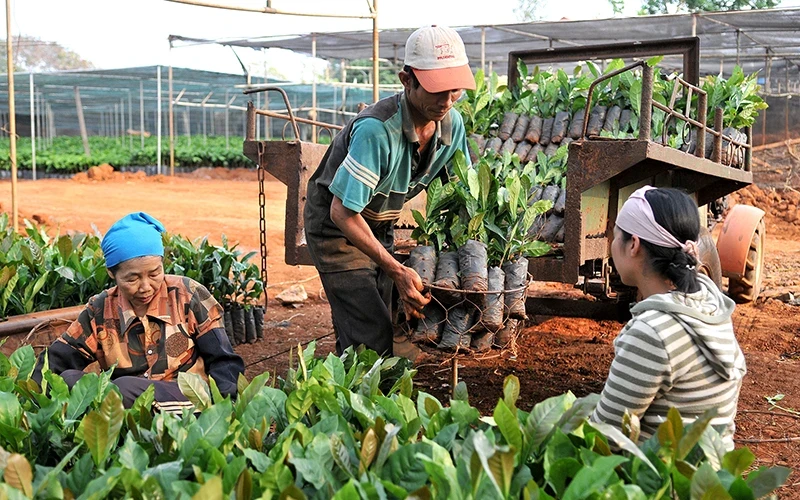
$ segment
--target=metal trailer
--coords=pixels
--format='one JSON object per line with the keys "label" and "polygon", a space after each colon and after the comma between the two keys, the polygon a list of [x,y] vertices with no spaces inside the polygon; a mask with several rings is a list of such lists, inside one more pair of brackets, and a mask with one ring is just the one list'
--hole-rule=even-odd
{"label": "metal trailer", "polygon": [[[660,55],[683,54],[683,78],[677,79],[692,103],[691,95],[698,96],[696,109],[673,110],[676,95],[668,107],[652,99],[653,71],[643,60],[601,77],[592,84],[584,116],[584,139],[570,143],[566,179],[565,237],[561,255],[530,259],[530,272],[535,280],[579,284],[585,293],[603,299],[628,299],[630,291],[621,284],[610,260],[610,249],[617,212],[629,195],[643,185],[680,188],[690,194],[701,207],[752,183],[751,160],[751,130],[745,130],[747,142],[738,142],[723,134],[722,113],[715,113],[716,121],[713,128],[706,127],[706,94],[699,86],[699,38],[693,37],[644,43],[628,43],[546,50],[512,52],[509,56],[509,82],[517,82],[517,63],[533,64],[570,62],[602,58],[643,58]],[[727,216],[715,245],[708,231],[700,235],[702,270],[719,284],[723,276],[729,278],[729,294],[739,302],[755,301],[761,287],[765,231],[763,210],[750,206],[736,205]],[[592,91],[597,85],[614,76],[638,67],[642,72],[641,112],[638,139],[620,140],[586,136]],[[662,109],[670,119],[682,120],[698,130],[696,154],[691,154],[651,140],[651,120],[653,108]],[[713,151],[710,160],[703,157],[706,131],[713,137]],[[724,144],[728,158],[739,157],[741,165],[737,168],[722,164]],[[552,307],[551,303],[541,301],[537,306]]]}
{"label": "metal trailer", "polygon": [[[585,136],[591,104],[589,100],[585,110],[583,139],[570,143],[567,171],[564,245],[553,254],[529,260],[529,271],[535,281],[561,282],[577,286],[586,293],[603,300],[585,303],[582,307],[565,307],[560,299],[528,298],[527,310],[541,314],[605,317],[609,315],[608,304],[614,305],[612,316],[625,315],[632,291],[621,284],[610,260],[610,247],[616,215],[622,203],[637,188],[646,184],[662,187],[677,187],[693,195],[699,206],[703,206],[752,183],[750,130],[746,131],[747,143],[736,142],[722,133],[721,112],[713,128],[706,127],[706,95],[697,85],[699,80],[699,39],[694,37],[659,42],[629,43],[546,50],[515,52],[509,53],[509,82],[517,81],[517,62],[536,64],[589,60],[595,58],[641,58],[659,55],[682,54],[684,58],[684,79],[679,80],[685,92],[697,95],[699,103],[693,117],[691,110],[679,111],[652,100],[653,71],[645,62],[638,62],[594,81],[592,88],[620,72],[641,68],[643,79],[638,139],[620,140]],[[328,146],[299,141],[298,122],[333,129],[342,127],[294,117],[284,93],[288,115],[257,109],[249,102],[247,112],[247,133],[243,152],[258,165],[260,188],[262,267],[266,284],[266,229],[263,210],[263,179],[266,171],[287,185],[285,237],[285,263],[292,265],[311,265],[303,228],[303,210],[308,180],[320,162]],[[722,276],[728,277],[730,293],[739,301],[753,301],[759,293],[763,268],[764,212],[754,207],[736,205],[727,217],[716,243],[706,231],[700,241],[704,272],[719,284]],[[714,147],[711,159],[703,158],[705,133],[698,133],[698,157],[650,140],[652,107],[662,109],[672,118],[685,121],[713,137]],[[288,141],[255,141],[255,123],[259,115],[288,120],[296,139]],[[731,154],[740,156],[742,168],[735,168],[721,164],[723,141]],[[283,91],[277,87],[265,87],[247,92]]]}

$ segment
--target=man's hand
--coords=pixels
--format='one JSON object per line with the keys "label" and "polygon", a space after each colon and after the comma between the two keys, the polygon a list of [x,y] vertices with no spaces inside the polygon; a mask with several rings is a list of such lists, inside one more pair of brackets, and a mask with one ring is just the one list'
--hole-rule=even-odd
{"label": "man's hand", "polygon": [[330,213],[332,221],[340,228],[349,241],[383,269],[394,282],[404,305],[405,313],[408,318],[423,318],[422,309],[431,299],[422,295],[423,283],[416,271],[399,263],[381,244],[376,238],[360,213],[356,213],[344,206],[339,198],[334,195]]}
{"label": "man's hand", "polygon": [[415,270],[405,266],[399,265],[394,272],[390,276],[394,281],[399,293],[401,301],[404,307],[406,317],[421,319],[424,317],[422,313],[424,306],[428,304],[431,299],[429,294],[425,295],[421,293],[424,288],[422,280]]}

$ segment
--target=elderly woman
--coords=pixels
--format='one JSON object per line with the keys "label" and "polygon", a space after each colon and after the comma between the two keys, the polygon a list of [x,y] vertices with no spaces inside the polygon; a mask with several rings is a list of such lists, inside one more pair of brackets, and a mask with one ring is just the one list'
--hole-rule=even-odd
{"label": "elderly woman", "polygon": [[193,372],[204,378],[213,377],[222,395],[236,395],[238,376],[244,372],[243,361],[234,351],[225,333],[222,308],[204,286],[186,277],[165,274],[163,267],[164,250],[162,241],[163,225],[147,213],[130,213],[112,225],[101,242],[108,274],[116,282],[115,286],[93,297],[74,323],[39,358],[34,375],[34,380],[41,381],[44,360],[47,355],[50,371],[62,376],[71,388],[84,373],[83,369],[96,360],[104,371],[114,366],[112,380],[119,388],[125,407],[130,407],[138,396],[150,386],[154,386],[156,403],[162,410],[178,410],[191,405],[178,388],[177,377],[179,372]]}
{"label": "elderly woman", "polygon": [[733,449],[734,422],[742,379],[746,372],[744,356],[734,335],[731,317],[734,307],[733,301],[722,294],[710,279],[698,273],[697,241],[700,225],[697,206],[691,198],[677,190],[645,186],[633,193],[623,206],[617,218],[611,250],[614,265],[624,283],[637,288],[643,299],[631,308],[632,317],[614,341],[615,354],[601,398],[591,418],[620,427],[625,410],[640,418],[642,439],[650,437],[665,419],[670,406],[678,409],[688,424],[709,409],[717,409],[717,415],[710,423],[720,432],[727,447]]}

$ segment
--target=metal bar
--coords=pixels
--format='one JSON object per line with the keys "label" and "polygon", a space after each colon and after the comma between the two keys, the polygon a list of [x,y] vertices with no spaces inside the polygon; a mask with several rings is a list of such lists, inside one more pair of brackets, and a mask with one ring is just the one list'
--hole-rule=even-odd
{"label": "metal bar", "polygon": [[551,41],[549,42],[555,41],[576,47],[580,46],[580,44],[572,41],[564,40],[559,39],[537,34],[515,29],[502,26],[491,26],[495,29],[506,32],[519,35],[542,40]]}
{"label": "metal bar", "polygon": [[588,120],[592,102],[592,98],[595,87],[600,83],[620,74],[631,70],[636,67],[645,65],[644,61],[638,61],[640,62],[633,63],[618,70],[604,75],[593,81],[589,88],[587,100],[584,111],[584,118],[582,134],[582,138],[586,137],[588,126]]}
{"label": "metal bar", "polygon": [[[316,72],[314,72],[312,78],[312,109],[309,117],[313,120],[317,120],[317,83]],[[317,143],[317,130],[316,125],[312,125],[311,130],[311,143]],[[316,58],[316,34],[312,34],[312,58]],[[374,78],[379,81],[377,65],[373,64]]]}
{"label": "metal bar", "polygon": [[144,149],[145,136],[144,115],[145,111],[144,110],[143,85],[143,81],[141,79],[139,82],[140,86],[139,97],[139,112],[140,144],[140,149]]}
{"label": "metal bar", "polygon": [[707,113],[707,94],[703,92],[698,95],[698,121],[702,126],[698,127],[696,139],[695,156],[705,158],[705,145]]}
{"label": "metal bar", "polygon": [[226,95],[225,99],[226,105],[225,109],[224,124],[225,130],[224,128],[225,136],[226,150],[230,150],[229,133],[229,114],[231,101],[230,103],[229,98],[229,91],[226,90]]}
{"label": "metal bar", "polygon": [[[789,123],[789,101],[791,97],[787,95],[785,103],[785,140],[790,140]],[[785,76],[786,92],[789,93],[789,70],[788,72],[789,65],[789,61],[787,60],[784,68],[785,72]]]}
{"label": "metal bar", "polygon": [[372,5],[371,12],[373,16],[373,76],[373,102],[377,102],[380,98],[379,85],[380,85],[379,70],[379,42],[378,19],[378,13],[377,0],[372,0]]}
{"label": "metal bar", "polygon": [[719,107],[715,108],[714,127],[714,131],[716,132],[714,136],[714,142],[711,160],[716,163],[720,163],[721,159],[722,143],[723,115],[723,109]]}
{"label": "metal bar", "polygon": [[168,69],[168,90],[169,106],[168,110],[169,142],[169,158],[170,176],[174,176],[174,159],[175,155],[174,150],[174,120],[173,97],[173,84],[172,77],[173,73],[171,60]]}
{"label": "metal bar", "polygon": [[29,85],[30,107],[30,126],[31,148],[31,154],[32,176],[33,180],[36,180],[36,128],[35,113],[36,113],[34,100],[35,96],[34,91],[34,77],[33,73],[29,73]]}
{"label": "metal bar", "polygon": [[[298,117],[294,117],[293,119],[297,122],[325,128],[329,128],[337,130],[342,130],[344,127],[340,125],[336,125],[315,120],[306,119]],[[256,115],[267,116],[273,118],[278,118],[286,120],[293,120],[292,117],[271,111],[258,109],[260,110],[256,110]]]}
{"label": "metal bar", "polygon": [[481,69],[486,75],[486,65],[485,54],[486,36],[485,27],[481,27]]}
{"label": "metal bar", "polygon": [[275,91],[279,92],[283,98],[288,115],[289,120],[292,124],[295,137],[299,142],[300,138],[299,128],[296,123],[298,119],[294,117],[291,105],[287,94],[282,88],[273,86],[263,86],[265,87],[256,88],[244,91],[245,94],[249,94],[253,93]]}
{"label": "metal bar", "polygon": [[259,8],[218,4],[199,0],[167,0],[167,1],[184,4],[204,7],[215,8],[238,11],[253,12],[268,14],[278,14],[294,16],[343,18],[350,19],[373,19],[377,16],[377,12],[370,15],[354,15],[319,13],[310,13],[283,11],[269,7]]}
{"label": "metal bar", "polygon": [[[132,102],[132,96],[130,90],[127,91],[128,99],[128,126],[131,131],[133,130],[133,125]],[[133,146],[132,147],[133,134],[128,134],[126,129],[126,134],[128,135],[129,141],[129,150],[132,150]]]}
{"label": "metal bar", "polygon": [[161,141],[162,124],[161,83],[161,68],[160,64],[157,68],[157,173],[161,175],[161,168],[162,160],[161,147],[162,139]]}
{"label": "metal bar", "polygon": [[19,228],[18,215],[17,184],[17,160],[16,137],[15,96],[14,90],[13,41],[11,26],[11,0],[6,0],[6,51],[7,73],[8,88],[10,155],[11,171],[12,222],[14,231],[17,232]]}

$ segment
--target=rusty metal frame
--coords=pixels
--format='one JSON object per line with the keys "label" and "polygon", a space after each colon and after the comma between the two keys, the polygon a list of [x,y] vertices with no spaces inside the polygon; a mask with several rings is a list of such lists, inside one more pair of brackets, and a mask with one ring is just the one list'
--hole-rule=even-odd
{"label": "rusty metal frame", "polygon": [[[282,95],[287,111],[286,115],[256,109],[252,102],[248,102],[246,120],[246,136],[243,146],[243,153],[256,163],[258,168],[271,174],[287,187],[284,239],[285,253],[285,262],[290,265],[312,265],[304,234],[303,211],[306,200],[307,183],[313,172],[320,163],[329,145],[305,142],[300,140],[298,122],[303,123],[313,122],[312,124],[330,129],[342,128],[335,125],[295,117],[285,91],[278,86],[267,86],[245,91],[249,94],[254,92],[273,91],[278,92]],[[255,141],[255,132],[257,115],[265,115],[288,120],[296,139],[291,141]]]}

